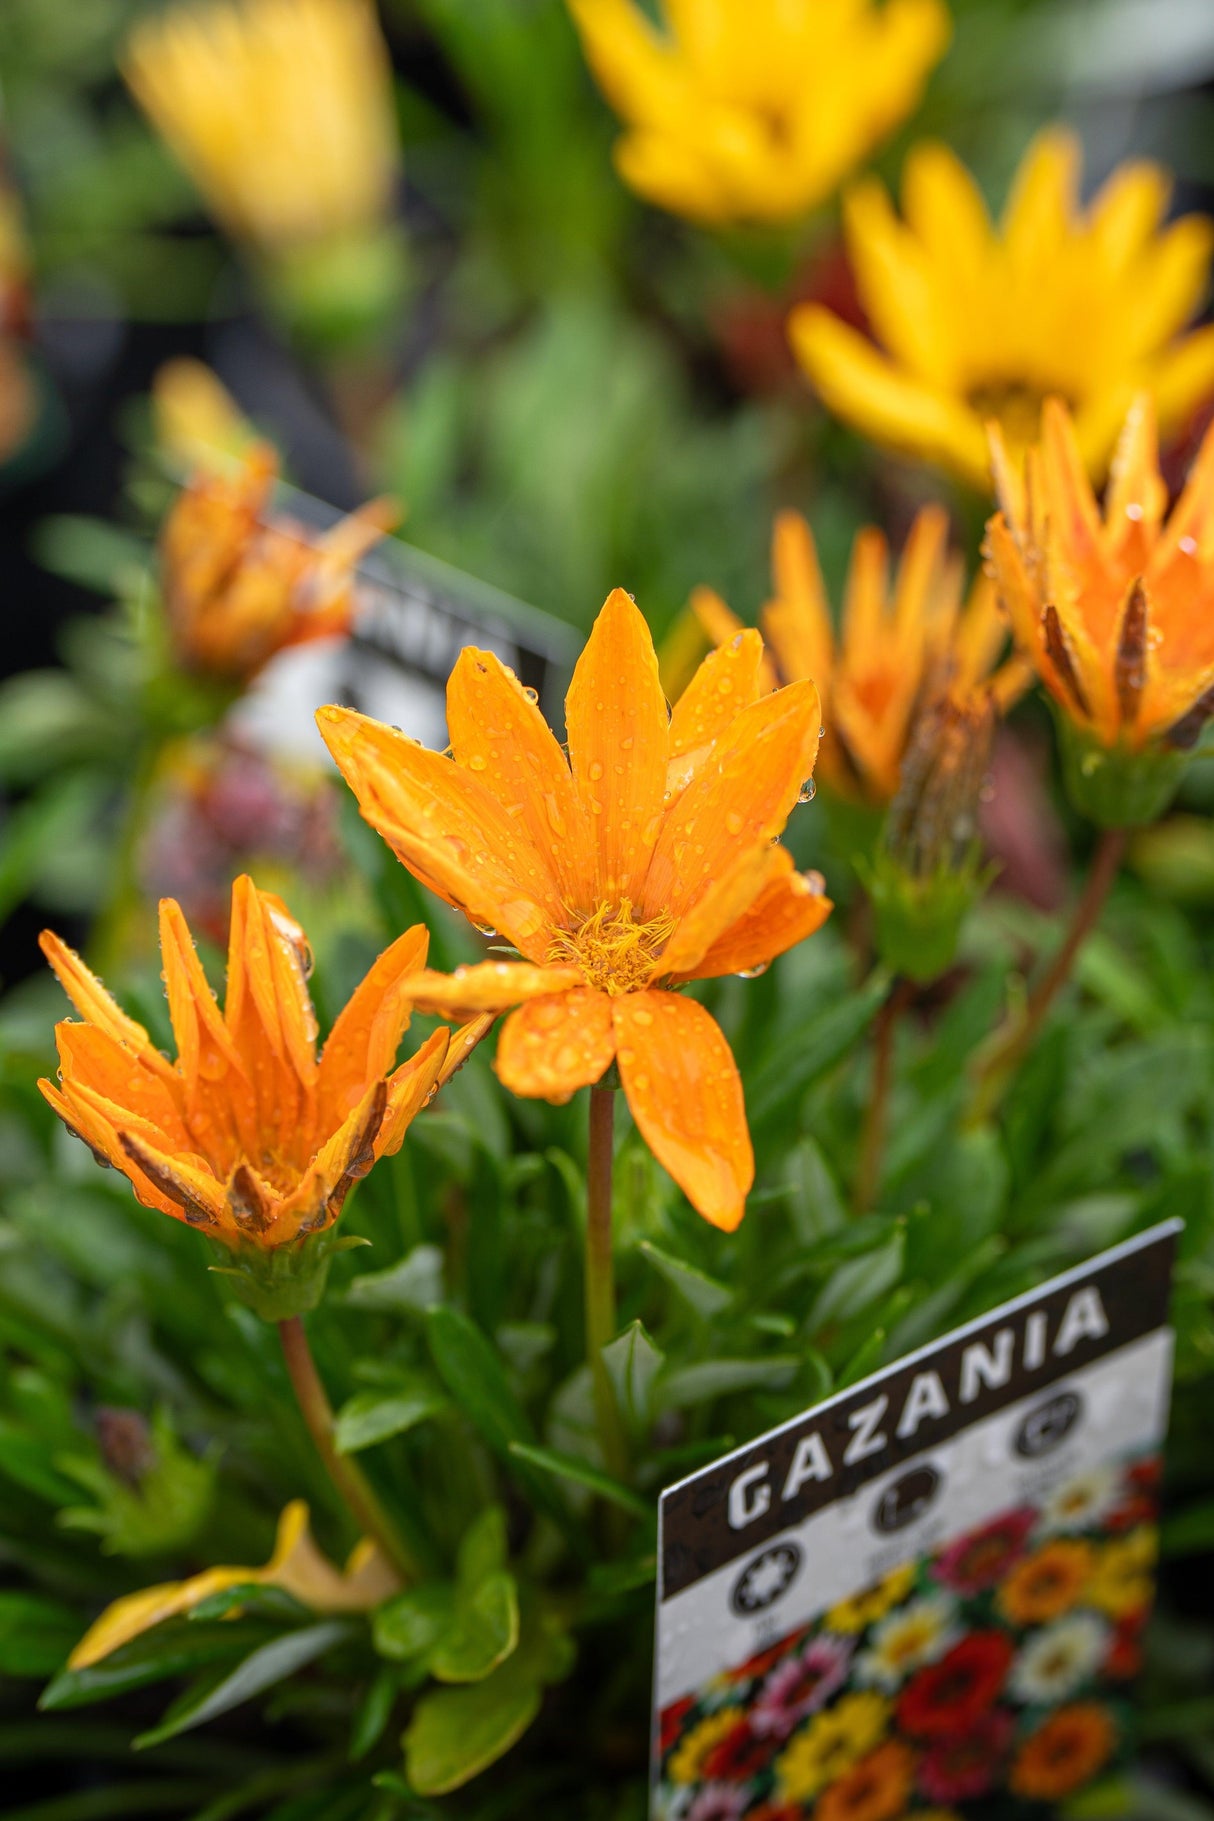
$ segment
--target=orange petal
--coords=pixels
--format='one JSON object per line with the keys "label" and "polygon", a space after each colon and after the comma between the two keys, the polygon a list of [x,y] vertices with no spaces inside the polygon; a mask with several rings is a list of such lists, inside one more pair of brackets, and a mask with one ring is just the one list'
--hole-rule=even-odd
{"label": "orange petal", "polygon": [[770,961],[816,931],[825,922],[834,905],[825,895],[821,874],[798,872],[788,851],[781,847],[770,850],[769,878],[747,910],[717,938],[692,973],[675,976],[675,984],[687,979],[746,973],[764,968]]}
{"label": "orange petal", "polygon": [[404,932],[378,958],[337,1016],[321,1054],[317,1084],[317,1132],[329,1131],[344,1119],[374,1080],[382,1078],[394,1064],[401,1039],[410,1022],[413,1001],[404,989],[404,980],[425,967],[430,932],[421,923]]}
{"label": "orange petal", "polygon": [[280,899],[273,894],[260,892],[246,874],[233,883],[228,958],[225,1022],[255,1095],[261,1144],[291,1155],[311,1130],[307,1107],[316,1076],[315,1050],[316,1022],[306,984],[307,951],[304,933]]}
{"label": "orange petal", "polygon": [[406,986],[417,1010],[456,1021],[483,1013],[498,1014],[521,1003],[584,984],[580,970],[567,966],[540,968],[525,964],[501,962],[486,962],[458,968],[450,975],[426,969],[408,978]]}
{"label": "orange petal", "polygon": [[448,1052],[449,1032],[443,1027],[432,1034],[413,1056],[388,1078],[386,1109],[374,1146],[375,1157],[394,1154],[399,1150],[409,1126],[441,1082]]}
{"label": "orange petal", "polygon": [[754,1163],[739,1075],[726,1040],[710,1014],[696,1002],[671,993],[651,990],[622,996],[612,1002],[620,1076],[637,1127],[657,1159],[680,1186],[699,1213],[713,1225],[730,1232],[740,1224],[754,1176]]}
{"label": "orange petal", "polygon": [[447,727],[454,759],[475,775],[505,813],[525,831],[549,875],[549,892],[572,908],[592,910],[594,888],[588,834],[578,804],[568,762],[538,707],[494,653],[466,647],[459,655],[447,685]]}
{"label": "orange petal", "polygon": [[188,1149],[195,1148],[182,1116],[179,1082],[161,1075],[142,1062],[133,1060],[130,1053],[107,1032],[94,1025],[63,1020],[55,1026],[61,1082],[70,1093],[86,1086],[162,1129],[170,1143]]}
{"label": "orange petal", "polygon": [[414,743],[392,729],[350,710],[332,706],[319,709],[316,722],[334,759],[358,799],[361,812],[415,876],[479,925],[495,928],[532,960],[544,960],[549,930],[563,915],[546,864],[522,829],[518,829],[474,773]]}
{"label": "orange petal", "polygon": [[52,931],[44,929],[39,938],[39,946],[71,1001],[84,1019],[106,1032],[117,1042],[125,1046],[156,1073],[166,1076],[173,1074],[171,1066],[154,1046],[145,1028],[124,1013],[99,980],[85,965],[79,956]]}
{"label": "orange petal", "polygon": [[714,741],[727,729],[739,712],[759,698],[764,646],[759,632],[745,628],[704,658],[674,709],[670,726],[670,755],[666,788],[672,796],[684,787]]}
{"label": "orange petal", "polygon": [[173,899],[164,899],[159,906],[159,928],[164,980],[182,1080],[185,1110],[193,1141],[188,1147],[208,1155],[224,1175],[231,1166],[236,1146],[255,1156],[260,1148],[255,1105],[248,1075],[204,973],[181,908]]}
{"label": "orange petal", "polygon": [[812,532],[806,520],[798,512],[783,511],[777,516],[773,530],[772,565],[775,595],[764,608],[761,616],[764,633],[776,654],[784,681],[810,680],[828,695],[833,668],[834,638],[830,611]]}
{"label": "orange petal", "polygon": [[168,1210],[188,1223],[221,1234],[234,1226],[228,1210],[224,1186],[207,1170],[179,1155],[171,1155],[124,1130],[118,1136],[127,1157],[170,1205]]}
{"label": "orange petal", "polygon": [[558,1104],[566,1102],[579,1088],[598,1082],[616,1054],[611,999],[594,987],[580,986],[570,991],[538,1000],[519,1008],[504,1022],[494,1068],[506,1089],[521,1096],[543,1098]]}
{"label": "orange petal", "polygon": [[491,1029],[498,1014],[490,1012],[480,1014],[459,1026],[450,1036],[446,1055],[439,1073],[437,1085],[441,1088],[456,1074]]}
{"label": "orange petal", "polygon": [[[328,1228],[337,1221],[350,1188],[369,1171],[377,1156],[376,1144],[384,1123],[387,1105],[387,1086],[382,1080],[373,1083],[337,1131],[330,1136],[304,1170],[295,1188],[272,1208],[269,1229],[262,1235],[261,1244],[271,1246],[288,1243],[303,1234]],[[445,1031],[439,1048],[445,1047]]]}
{"label": "orange petal", "polygon": [[660,681],[656,654],[648,626],[631,597],[618,588],[607,598],[576,666],[565,704],[570,760],[578,800],[591,831],[596,870],[594,902],[639,901],[661,822],[669,749],[668,711]]}
{"label": "orange petal", "polygon": [[[805,782],[811,776],[821,733],[821,707],[817,689],[810,681],[791,684],[742,711],[666,816],[650,868],[643,911],[649,919],[667,910],[687,923],[676,931],[665,953],[671,968],[682,972],[694,968],[715,938],[747,908],[763,879],[755,869],[769,843],[779,836]],[[693,924],[687,913],[698,912]]]}

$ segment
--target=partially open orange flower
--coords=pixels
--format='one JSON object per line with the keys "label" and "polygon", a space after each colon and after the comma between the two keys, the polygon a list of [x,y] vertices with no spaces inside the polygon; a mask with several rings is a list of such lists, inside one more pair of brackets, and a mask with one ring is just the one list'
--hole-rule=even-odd
{"label": "partially open orange flower", "polygon": [[1145,394],[1136,401],[1124,426],[1102,514],[1086,475],[1070,413],[1055,399],[1045,405],[1041,442],[1028,453],[1023,477],[1010,459],[997,429],[992,436],[1000,511],[988,524],[986,552],[1018,643],[1065,714],[1099,745],[1139,751],[1154,742],[1182,750],[1192,747],[1214,709],[1214,430],[1208,432],[1180,499],[1167,517],[1168,491],[1160,472],[1154,406]]}
{"label": "partially open orange flower", "polygon": [[126,1015],[75,953],[49,930],[40,938],[44,953],[85,1022],[62,1021],[57,1027],[61,1085],[38,1083],[52,1107],[99,1159],[127,1175],[140,1202],[198,1228],[227,1247],[273,1253],[336,1223],[350,1187],[381,1156],[398,1150],[411,1120],[467,1051],[438,1029],[402,1067],[389,1074],[413,1007],[404,982],[424,965],[429,935],[422,925],[408,930],[381,955],[337,1019],[318,1060],[317,1027],[306,982],[308,954],[304,932],[277,896],[259,891],[246,875],[233,885],[225,1010],[220,1013],[177,902],[166,898],[159,908],[164,979],[179,1059],[173,1064],[161,1054],[142,1025]]}
{"label": "partially open orange flower", "polygon": [[211,468],[198,472],[170,509],[161,537],[162,572],[173,648],[183,668],[235,682],[248,681],[279,649],[348,631],[353,605],[353,571],[360,558],[396,521],[397,511],[390,501],[373,501],[318,538],[297,525],[267,522],[265,515],[277,474],[276,457],[266,445],[257,445],[228,478]]}
{"label": "partially open orange flower", "polygon": [[[774,595],[761,612],[761,625],[780,678],[787,682],[812,677],[822,691],[825,722],[821,767],[824,780],[838,796],[882,808],[896,793],[916,705],[945,686],[988,691],[1001,709],[1009,706],[1027,682],[1027,668],[1017,663],[994,669],[1007,633],[991,587],[980,577],[963,608],[961,559],[948,552],[948,515],[931,505],[918,513],[891,584],[888,543],[880,530],[867,526],[856,538],[848,574],[839,633],[835,632],[812,532],[802,515],[786,510],[775,521],[772,555]],[[719,644],[735,637],[742,624],[712,590],[696,589],[691,605],[709,637]]]}
{"label": "partially open orange flower", "polygon": [[320,729],[365,815],[414,874],[480,927],[496,929],[525,959],[415,976],[405,986],[419,1007],[462,1016],[515,1009],[502,1030],[496,1069],[509,1090],[560,1102],[600,1079],[614,1060],[642,1137],[706,1219],[727,1230],[738,1226],[754,1172],[738,1071],[723,1036],[706,1009],[673,990],[695,978],[755,971],[819,927],[831,909],[816,875],[801,876],[776,840],[812,772],[822,723],[817,689],[805,681],[762,695],[760,635],[745,631],[707,659],[670,717],[649,631],[632,598],[617,589],[606,602],[576,668],[566,703],[568,758],[529,695],[491,652],[463,650],[447,685],[450,757],[430,752],[385,726],[338,706],[320,710]]}

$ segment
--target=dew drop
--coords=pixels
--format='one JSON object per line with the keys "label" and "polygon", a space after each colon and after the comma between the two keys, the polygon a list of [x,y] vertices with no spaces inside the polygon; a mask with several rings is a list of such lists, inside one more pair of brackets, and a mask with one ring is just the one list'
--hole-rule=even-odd
{"label": "dew drop", "polygon": [[771,965],[769,961],[764,961],[751,967],[738,970],[736,977],[743,980],[750,980],[758,978],[765,974]]}
{"label": "dew drop", "polygon": [[628,736],[621,739],[620,745],[623,750],[631,750],[634,746],[635,742],[633,736]]}
{"label": "dew drop", "polygon": [[604,767],[601,762],[595,761],[588,767],[588,775],[591,780],[596,782],[604,776]]}
{"label": "dew drop", "polygon": [[813,778],[809,778],[802,786],[798,794],[797,800],[798,804],[806,804],[813,800],[816,793],[816,784]]}
{"label": "dew drop", "polygon": [[539,699],[538,692],[534,687],[526,686],[523,690],[523,694],[528,701],[533,704],[537,704]]}
{"label": "dew drop", "polygon": [[470,757],[468,761],[469,768],[475,772],[484,772],[487,766],[487,761],[482,755],[477,754]]}
{"label": "dew drop", "polygon": [[473,920],[473,926],[479,934],[486,938],[491,939],[495,937],[497,933],[496,929],[492,926],[479,923]]}
{"label": "dew drop", "polygon": [[633,1085],[638,1092],[644,1093],[650,1088],[650,1076],[646,1073],[642,1072],[635,1077]]}

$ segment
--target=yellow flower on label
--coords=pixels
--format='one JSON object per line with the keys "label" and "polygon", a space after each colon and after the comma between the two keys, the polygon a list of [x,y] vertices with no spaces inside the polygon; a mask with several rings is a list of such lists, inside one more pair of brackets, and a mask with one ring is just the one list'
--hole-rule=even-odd
{"label": "yellow flower on label", "polygon": [[1144,1525],[1131,1532],[1127,1537],[1109,1542],[1100,1549],[1084,1595],[1084,1601],[1116,1621],[1150,1606],[1154,1594],[1154,1572],[1158,1551],[1158,1535],[1154,1526]]}
{"label": "yellow flower on label", "polygon": [[666,1768],[666,1774],[672,1782],[678,1785],[694,1784],[700,1780],[705,1760],[716,1745],[731,1732],[745,1717],[743,1709],[737,1706],[729,1706],[705,1717],[686,1735],[672,1756]]}
{"label": "yellow flower on label", "polygon": [[890,1704],[877,1693],[856,1692],[844,1696],[835,1705],[816,1715],[802,1733],[798,1734],[776,1762],[777,1787],[781,1799],[787,1802],[809,1802],[843,1775],[879,1743],[888,1727]]}
{"label": "yellow flower on label", "polygon": [[277,1587],[318,1612],[353,1612],[371,1610],[399,1589],[400,1581],[375,1544],[364,1538],[353,1550],[344,1570],[338,1570],[319,1550],[310,1535],[308,1506],[298,1499],[282,1510],[272,1559],[262,1567],[212,1567],[182,1582],[160,1584],[117,1599],[101,1615],[73,1650],[67,1666],[74,1671],[89,1668],[160,1623],[189,1613],[210,1597],[236,1586]]}
{"label": "yellow flower on label", "polygon": [[827,198],[918,104],[928,76],[946,48],[952,26],[944,0],[793,0],[664,0],[657,30],[636,0],[568,0],[593,73],[627,129],[616,147],[616,166],[631,188],[658,206],[705,224],[778,223],[803,215]]}
{"label": "yellow flower on label", "polygon": [[916,1570],[912,1563],[896,1568],[873,1588],[840,1602],[828,1611],[825,1620],[826,1627],[833,1631],[846,1634],[856,1633],[883,1617],[909,1595],[915,1584]]}
{"label": "yellow flower on label", "polygon": [[878,442],[953,471],[983,492],[989,489],[986,423],[995,420],[1014,455],[1036,440],[1044,399],[1057,395],[1072,407],[1082,462],[1094,476],[1103,472],[1128,405],[1140,389],[1152,394],[1165,430],[1180,425],[1214,386],[1214,325],[1184,334],[1205,293],[1214,241],[1214,222],[1192,214],[1163,227],[1172,188],[1168,173],[1148,161],[1122,164],[1086,208],[1079,201],[1081,151],[1075,136],[1055,129],[1038,136],[1025,155],[1000,224],[994,226],[973,177],[944,145],[921,143],[908,157],[903,174],[901,218],[877,180],[859,184],[846,198],[846,239],[859,290],[875,339],[871,340],[819,305],[795,309],[788,325],[795,354],[830,410]]}

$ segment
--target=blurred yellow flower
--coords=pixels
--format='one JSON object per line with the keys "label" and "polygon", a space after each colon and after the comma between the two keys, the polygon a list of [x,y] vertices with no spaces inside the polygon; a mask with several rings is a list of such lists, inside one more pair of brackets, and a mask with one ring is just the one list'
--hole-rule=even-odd
{"label": "blurred yellow flower", "polygon": [[825,1624],[827,1629],[844,1634],[858,1633],[884,1616],[908,1597],[915,1584],[916,1574],[914,1566],[904,1565],[892,1571],[874,1587],[838,1603],[826,1613]]}
{"label": "blurred yellow flower", "polygon": [[779,223],[802,215],[830,196],[838,185],[917,105],[928,75],[947,45],[952,23],[943,0],[891,0],[879,7],[862,0],[662,0],[663,30],[656,30],[635,0],[568,0],[590,64],[604,93],[627,127],[615,150],[618,169],[628,185],[652,203],[705,224]]}
{"label": "blurred yellow flower", "polygon": [[189,0],[141,23],[128,42],[123,71],[138,101],[193,179],[213,214],[231,235],[269,253],[371,229],[389,214],[400,165],[388,56],[371,0]]}
{"label": "blurred yellow flower", "polygon": [[1118,1621],[1150,1607],[1154,1592],[1154,1572],[1158,1555],[1158,1534],[1153,1526],[1145,1525],[1137,1528],[1124,1538],[1108,1542],[1098,1551],[1095,1567],[1084,1594],[1085,1602]]}
{"label": "blurred yellow flower", "polygon": [[837,1703],[817,1715],[798,1733],[776,1763],[777,1790],[782,1801],[807,1803],[844,1774],[879,1743],[887,1728],[891,1706],[882,1696],[869,1692],[855,1692],[844,1695]]}
{"label": "blurred yellow flower", "polygon": [[319,1550],[310,1535],[308,1506],[296,1499],[282,1511],[271,1561],[262,1567],[212,1567],[182,1582],[161,1584],[119,1598],[104,1611],[74,1649],[67,1663],[71,1670],[87,1669],[163,1621],[190,1613],[204,1601],[233,1587],[250,1585],[276,1587],[318,1612],[351,1612],[371,1610],[399,1589],[399,1579],[373,1542],[365,1538],[356,1545],[343,1572],[337,1569]]}
{"label": "blurred yellow flower", "polygon": [[875,179],[856,185],[846,200],[847,241],[859,291],[877,341],[869,340],[820,305],[801,306],[789,319],[794,352],[829,408],[876,441],[952,470],[979,489],[989,489],[986,422],[997,421],[1012,452],[1022,451],[1038,434],[1042,402],[1053,394],[1071,405],[1083,464],[1094,477],[1103,472],[1122,419],[1137,391],[1149,390],[1167,430],[1179,425],[1214,387],[1214,325],[1183,335],[1205,292],[1214,240],[1214,222],[1194,214],[1161,228],[1172,190],[1168,173],[1151,162],[1121,165],[1086,209],[1078,201],[1081,148],[1072,134],[1052,129],[1035,139],[1020,166],[1002,222],[994,227],[971,175],[945,146],[923,143],[910,152],[903,175],[903,220]]}
{"label": "blurred yellow flower", "polygon": [[200,468],[229,474],[235,464],[250,453],[258,440],[257,433],[215,372],[202,361],[188,357],[178,357],[161,364],[153,378],[151,391],[154,431],[159,451],[174,468],[188,473]]}
{"label": "blurred yellow flower", "polygon": [[[811,527],[799,514],[788,510],[776,517],[771,563],[775,593],[761,612],[761,628],[781,681],[814,680],[822,697],[825,729],[818,773],[835,795],[881,808],[896,794],[916,706],[945,686],[990,692],[999,708],[1006,708],[1026,684],[1029,668],[1016,660],[995,670],[1007,632],[990,585],[980,577],[964,607],[962,561],[948,551],[948,515],[934,505],[918,513],[891,583],[887,540],[877,528],[865,527],[855,539],[838,634],[834,630]],[[710,589],[695,590],[691,606],[711,640],[720,645],[736,635],[742,624]]]}

